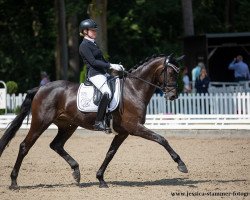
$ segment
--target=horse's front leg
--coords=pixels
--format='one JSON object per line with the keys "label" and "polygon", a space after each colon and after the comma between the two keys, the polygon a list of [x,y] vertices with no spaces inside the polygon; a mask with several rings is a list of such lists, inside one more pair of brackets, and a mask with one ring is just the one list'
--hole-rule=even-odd
{"label": "horse's front leg", "polygon": [[104,173],[108,165],[114,156],[120,146],[127,137],[129,135],[122,135],[118,134],[120,135],[116,135],[113,140],[109,149],[103,162],[96,175],[96,177],[99,181],[100,185],[98,186],[101,188],[107,188],[108,186],[106,182],[104,180]]}
{"label": "horse's front leg", "polygon": [[169,144],[167,140],[165,138],[158,134],[148,129],[144,126],[140,124],[139,123],[135,132],[133,132],[133,135],[141,137],[158,143],[164,147],[168,152],[172,158],[177,164],[178,162],[178,170],[184,173],[187,173],[188,171],[186,166],[183,161],[182,161],[180,157],[172,148]]}

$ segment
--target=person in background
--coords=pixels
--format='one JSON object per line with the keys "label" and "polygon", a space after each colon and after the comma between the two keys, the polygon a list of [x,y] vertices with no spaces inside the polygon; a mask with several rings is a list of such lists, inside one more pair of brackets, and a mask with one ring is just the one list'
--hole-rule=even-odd
{"label": "person in background", "polygon": [[50,81],[49,77],[45,71],[42,71],[41,74],[41,78],[40,85],[38,86],[42,86],[48,83],[49,81],[50,83]]}
{"label": "person in background", "polygon": [[239,55],[229,64],[228,69],[230,70],[234,70],[234,77],[235,82],[243,81],[247,81],[250,80],[250,75],[248,65],[244,62],[243,61],[243,57],[240,55]]}
{"label": "person in background", "polygon": [[208,89],[210,81],[210,79],[208,75],[207,74],[206,68],[204,67],[202,67],[201,70],[199,77],[196,79],[195,84],[196,91],[197,93],[202,94],[208,93]]}
{"label": "person in background", "polygon": [[198,77],[199,77],[200,73],[202,67],[206,67],[205,66],[203,62],[199,62],[195,68],[193,68],[192,72],[191,70],[192,80],[192,84],[191,84],[194,91],[195,92],[196,92],[195,89],[195,82]]}
{"label": "person in background", "polygon": [[188,69],[186,66],[183,71],[183,80],[182,78],[184,86],[183,88],[183,92],[186,93],[190,93],[191,91],[191,87],[190,80],[188,74]]}
{"label": "person in background", "polygon": [[203,62],[199,62],[197,66],[194,68],[193,67],[192,74],[192,80],[194,84],[196,80],[199,76],[201,71],[201,68],[205,67],[204,63]]}

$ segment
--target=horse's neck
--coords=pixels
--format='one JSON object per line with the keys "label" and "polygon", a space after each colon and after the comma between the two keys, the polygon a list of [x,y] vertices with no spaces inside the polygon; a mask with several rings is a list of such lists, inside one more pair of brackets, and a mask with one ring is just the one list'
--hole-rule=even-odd
{"label": "horse's neck", "polygon": [[[150,62],[147,66],[142,66],[133,72],[132,72],[130,80],[129,87],[131,91],[135,98],[139,100],[145,102],[143,103],[148,104],[151,98],[154,93],[156,88],[153,86],[148,83],[150,83],[154,84],[155,74],[158,65],[158,60]],[[137,77],[139,78],[134,78]]]}

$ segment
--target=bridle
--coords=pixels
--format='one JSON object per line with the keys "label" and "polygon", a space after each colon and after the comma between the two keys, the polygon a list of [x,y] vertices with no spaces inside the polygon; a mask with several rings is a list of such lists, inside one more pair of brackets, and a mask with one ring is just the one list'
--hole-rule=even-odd
{"label": "bridle", "polygon": [[173,84],[168,83],[167,75],[168,69],[168,67],[171,67],[176,73],[178,75],[180,71],[180,68],[170,62],[170,58],[169,57],[171,56],[167,56],[165,59],[164,64],[164,68],[161,73],[162,75],[162,72],[164,77],[163,80],[164,78],[162,89],[160,90],[164,90],[167,87],[172,87],[172,89],[168,91],[171,91],[177,88],[178,84],[177,86],[177,82],[171,83]]}
{"label": "bridle", "polygon": [[135,78],[142,81],[143,82],[144,82],[161,90],[164,91],[166,87],[172,87],[172,89],[168,91],[171,91],[177,88],[177,82],[176,82],[173,84],[169,84],[168,81],[167,77],[168,67],[171,67],[178,75],[180,71],[180,70],[177,66],[171,63],[170,62],[170,56],[167,56],[164,61],[164,67],[161,73],[160,72],[160,77],[163,73],[164,78],[163,85],[161,86],[155,84],[141,78],[131,74],[131,73],[127,71],[122,71],[126,74],[133,78]]}
{"label": "bridle", "polygon": [[[121,103],[119,108],[122,114],[123,112],[123,90],[125,79],[124,73],[130,77],[135,78],[154,87],[159,89],[164,92],[165,99],[166,97],[167,99],[167,95],[166,93],[176,89],[177,87],[177,82],[176,82],[173,84],[169,84],[168,81],[167,76],[168,68],[170,67],[177,73],[175,74],[179,74],[180,70],[177,66],[171,63],[170,62],[170,57],[172,56],[167,56],[164,60],[164,67],[161,73],[160,72],[160,76],[161,76],[163,72],[163,76],[164,76],[163,86],[160,86],[150,82],[132,74],[124,69],[123,74],[122,76],[124,80],[122,83],[121,90],[121,95],[122,95],[121,99]],[[171,89],[167,91],[164,89],[168,87],[171,87]]]}

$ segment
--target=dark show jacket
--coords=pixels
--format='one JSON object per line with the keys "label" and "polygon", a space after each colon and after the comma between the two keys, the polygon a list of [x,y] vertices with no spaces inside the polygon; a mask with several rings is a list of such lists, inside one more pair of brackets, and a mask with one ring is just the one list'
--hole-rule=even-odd
{"label": "dark show jacket", "polygon": [[197,91],[197,93],[202,94],[200,93],[206,94],[204,93],[208,93],[208,90],[210,79],[207,75],[202,81],[199,76],[198,78],[197,78],[195,82],[195,87]]}
{"label": "dark show jacket", "polygon": [[83,40],[79,47],[79,52],[83,60],[83,61],[87,66],[88,77],[91,77],[100,74],[105,74],[110,67],[110,63],[105,60],[103,56],[102,52],[96,44],[91,41],[87,40],[88,39],[83,39]]}

